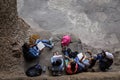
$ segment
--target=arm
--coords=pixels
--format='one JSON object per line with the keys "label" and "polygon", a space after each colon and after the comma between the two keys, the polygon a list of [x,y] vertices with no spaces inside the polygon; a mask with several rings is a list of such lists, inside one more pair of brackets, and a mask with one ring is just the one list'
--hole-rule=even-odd
{"label": "arm", "polygon": [[69,61],[70,59],[70,57],[69,57],[65,55],[65,59],[66,57]]}
{"label": "arm", "polygon": [[76,57],[74,60],[81,68],[85,68],[85,65],[78,61],[80,60]]}
{"label": "arm", "polygon": [[53,63],[54,62],[54,58],[52,56],[51,58],[51,63]]}

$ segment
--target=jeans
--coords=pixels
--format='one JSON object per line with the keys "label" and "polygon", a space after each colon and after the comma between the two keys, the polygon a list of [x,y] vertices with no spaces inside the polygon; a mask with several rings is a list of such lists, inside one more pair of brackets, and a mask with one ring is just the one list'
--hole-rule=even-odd
{"label": "jeans", "polygon": [[46,46],[44,47],[53,48],[53,45],[49,43],[51,42],[48,40],[43,40],[37,39],[36,42],[36,44],[40,42],[41,42]]}
{"label": "jeans", "polygon": [[80,67],[84,69],[85,67],[85,65],[80,62],[77,56],[74,60],[79,66]]}

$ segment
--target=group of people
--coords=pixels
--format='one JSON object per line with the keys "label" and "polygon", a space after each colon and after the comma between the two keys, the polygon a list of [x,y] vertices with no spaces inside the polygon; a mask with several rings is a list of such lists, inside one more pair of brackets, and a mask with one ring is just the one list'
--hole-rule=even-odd
{"label": "group of people", "polygon": [[[72,74],[80,73],[81,72],[85,72],[89,70],[87,69],[92,69],[92,66],[93,68],[97,60],[99,63],[99,68],[101,71],[105,71],[109,69],[113,62],[114,57],[112,53],[102,50],[102,52],[97,54],[96,56],[93,56],[92,52],[89,50],[84,53],[76,51],[72,51],[69,47],[69,45],[71,42],[71,37],[68,35],[66,35],[61,38],[61,46],[63,55],[59,54],[59,52],[58,51],[54,52],[52,57],[51,58],[51,67],[47,68],[52,72],[52,75],[61,75],[64,70],[65,70],[66,73],[71,75]],[[47,47],[50,49],[51,49],[55,46],[54,45],[51,39],[49,40],[40,40],[38,36],[39,35],[32,35],[29,40],[30,44],[26,43],[22,46],[23,51],[23,55],[25,59],[26,60],[30,61],[36,59],[41,53],[44,48]],[[64,59],[63,57],[64,54]]]}

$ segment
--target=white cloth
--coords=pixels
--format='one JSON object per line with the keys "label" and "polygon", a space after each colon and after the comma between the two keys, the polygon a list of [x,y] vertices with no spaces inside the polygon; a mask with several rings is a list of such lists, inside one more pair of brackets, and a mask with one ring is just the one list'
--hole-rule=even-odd
{"label": "white cloth", "polygon": [[111,59],[115,59],[114,58],[113,54],[109,52],[105,52],[107,58]]}
{"label": "white cloth", "polygon": [[54,55],[53,58],[62,58],[62,55]]}

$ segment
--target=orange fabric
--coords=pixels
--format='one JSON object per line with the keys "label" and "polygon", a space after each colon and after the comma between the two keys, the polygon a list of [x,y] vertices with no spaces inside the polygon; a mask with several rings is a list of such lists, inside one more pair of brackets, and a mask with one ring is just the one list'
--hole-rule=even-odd
{"label": "orange fabric", "polygon": [[34,34],[30,36],[29,41],[30,45],[34,45],[36,40],[40,38],[41,37],[37,34]]}

